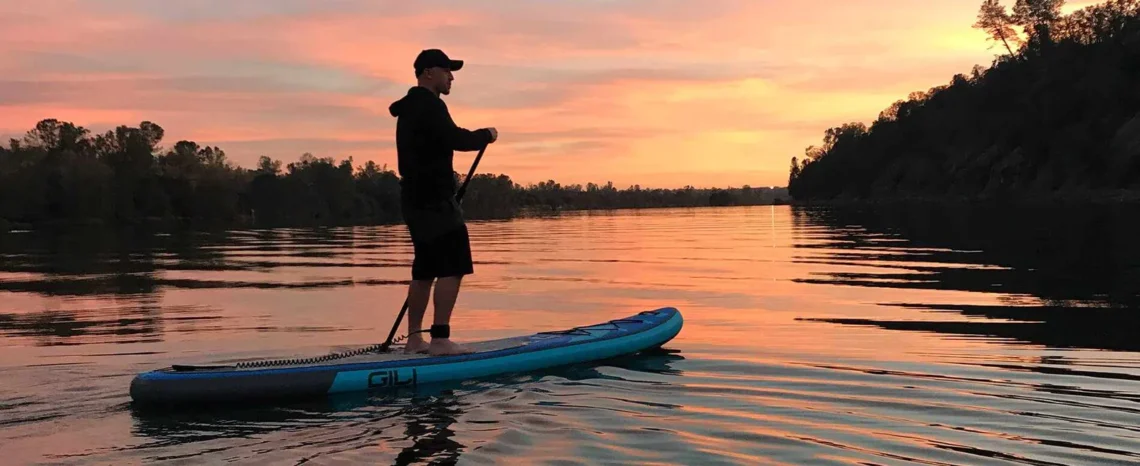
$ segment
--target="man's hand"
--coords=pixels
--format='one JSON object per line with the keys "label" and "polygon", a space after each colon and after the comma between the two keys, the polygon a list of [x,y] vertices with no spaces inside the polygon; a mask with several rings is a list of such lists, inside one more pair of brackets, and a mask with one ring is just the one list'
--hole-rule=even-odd
{"label": "man's hand", "polygon": [[495,142],[497,140],[498,134],[497,130],[495,128],[491,127],[492,128],[486,128],[491,134],[491,143]]}

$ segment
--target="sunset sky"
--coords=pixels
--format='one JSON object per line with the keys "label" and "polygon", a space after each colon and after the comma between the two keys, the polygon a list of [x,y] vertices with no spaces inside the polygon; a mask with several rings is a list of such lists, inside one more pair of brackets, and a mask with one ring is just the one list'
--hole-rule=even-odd
{"label": "sunset sky", "polygon": [[[497,126],[501,140],[489,148],[478,171],[505,174],[524,184],[553,178],[562,183],[613,182],[619,189],[637,183],[645,187],[785,185],[790,157],[819,142],[825,129],[850,121],[871,122],[882,109],[911,92],[947,83],[956,72],[967,73],[975,63],[988,66],[998,51],[973,25],[980,1],[966,0],[705,0],[446,1],[286,0],[15,0],[0,2],[0,138],[18,137],[43,118],[59,118],[99,131],[148,119],[166,128],[165,147],[183,138],[223,148],[234,163],[251,168],[261,154],[292,163],[303,153],[395,165],[394,123],[386,108],[413,84],[412,60],[422,48],[439,48],[468,63],[457,75],[451,95],[445,97],[458,124],[470,128]],[[465,173],[474,153],[459,154],[456,169]],[[1092,2],[1069,2],[1066,11]]]}

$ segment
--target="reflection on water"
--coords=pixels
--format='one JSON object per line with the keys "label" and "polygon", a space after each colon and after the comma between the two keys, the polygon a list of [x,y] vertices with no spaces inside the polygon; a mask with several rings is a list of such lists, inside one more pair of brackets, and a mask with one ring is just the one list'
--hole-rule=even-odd
{"label": "reflection on water", "polygon": [[1140,464],[1140,354],[1136,338],[1140,251],[1135,245],[1137,213],[1126,207],[1040,208],[954,207],[823,209],[760,206],[577,213],[471,224],[477,274],[466,279],[453,323],[459,340],[494,338],[598,322],[662,306],[677,306],[686,316],[685,330],[662,351],[597,363],[398,392],[344,395],[303,403],[187,411],[145,410],[131,405],[126,389],[134,373],[174,363],[233,358],[306,356],[384,339],[404,297],[412,249],[401,226],[155,234],[140,231],[0,234],[0,445],[15,464],[194,462],[441,464],[467,463],[666,464]]}
{"label": "reflection on water", "polygon": [[[820,320],[853,325],[872,325],[892,329],[1000,337],[1049,346],[1138,351],[1140,344],[1135,331],[1140,328],[1140,241],[1140,208],[1132,206],[1003,209],[990,206],[951,206],[903,208],[796,210],[793,217],[803,227],[822,226],[837,232],[829,241],[800,247],[820,251],[801,260],[824,265],[846,265],[873,264],[874,269],[861,272],[822,271],[796,281],[817,284],[889,288],[953,290],[995,294],[1000,305],[975,305],[952,303],[883,302],[911,309],[952,312],[984,319],[968,321],[897,321],[844,318]],[[848,225],[858,225],[856,230],[844,230]]]}
{"label": "reflection on water", "polygon": [[[218,330],[235,330],[214,307],[198,305],[162,305],[162,295],[170,290],[252,289],[333,289],[346,286],[407,285],[404,277],[382,278],[338,278],[276,274],[277,269],[307,270],[393,268],[401,272],[404,262],[391,256],[406,253],[407,247],[391,229],[369,233],[353,230],[316,229],[163,234],[149,234],[132,231],[111,232],[103,230],[41,234],[15,234],[0,236],[0,292],[15,293],[13,301],[0,308],[0,335],[35,337],[39,345],[74,345],[94,343],[132,343],[161,341],[167,332],[204,332]],[[298,331],[330,331],[329,327],[308,326],[291,329]],[[271,331],[274,327],[252,326],[248,330]]]}

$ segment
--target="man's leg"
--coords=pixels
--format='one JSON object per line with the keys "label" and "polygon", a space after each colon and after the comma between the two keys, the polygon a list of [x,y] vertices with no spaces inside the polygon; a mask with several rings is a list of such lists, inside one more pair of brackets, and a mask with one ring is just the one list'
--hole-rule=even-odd
{"label": "man's leg", "polygon": [[[456,302],[462,280],[462,276],[440,277],[435,287],[433,329],[439,329],[432,333],[432,339],[428,350],[430,354],[438,355],[447,354],[461,354],[469,352],[468,350],[450,340],[450,318]],[[442,335],[438,332],[445,328]]]}
{"label": "man's leg", "polygon": [[[423,333],[418,333],[422,328],[422,322],[427,306],[434,280],[430,268],[432,260],[430,246],[425,244],[423,240],[413,236],[413,257],[411,275],[411,281],[408,291],[408,330],[405,348],[405,353],[415,353],[427,350],[428,344]],[[405,205],[405,214],[410,221],[422,218],[422,213]],[[411,227],[420,223],[408,223],[410,233],[413,231]]]}
{"label": "man's leg", "polygon": [[468,232],[465,224],[445,235],[437,244],[440,257],[440,267],[434,295],[435,311],[431,336],[432,340],[429,346],[428,352],[435,355],[467,353],[471,352],[450,340],[450,320],[458,295],[463,276],[473,273],[473,267]]}
{"label": "man's leg", "polygon": [[452,312],[456,303],[462,280],[462,276],[440,277],[435,290],[434,302],[435,304],[433,323],[439,325],[449,325]]}
{"label": "man's leg", "polygon": [[413,280],[409,286],[408,297],[409,306],[407,315],[408,319],[408,336],[405,347],[405,352],[412,353],[428,350],[428,344],[422,333],[418,333],[422,328],[422,323],[430,295],[433,281],[429,280]]}

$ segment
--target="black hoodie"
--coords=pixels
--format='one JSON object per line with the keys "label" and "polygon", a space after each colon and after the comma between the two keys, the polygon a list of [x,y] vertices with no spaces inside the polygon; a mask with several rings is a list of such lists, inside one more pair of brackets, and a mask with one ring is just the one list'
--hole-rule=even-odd
{"label": "black hoodie", "polygon": [[390,114],[397,118],[396,139],[402,199],[412,205],[422,205],[454,198],[457,188],[453,165],[454,151],[474,151],[483,147],[491,141],[491,132],[485,128],[473,131],[457,126],[451,117],[445,102],[433,92],[423,87],[416,86],[409,89],[404,97],[392,103],[389,108]]}

